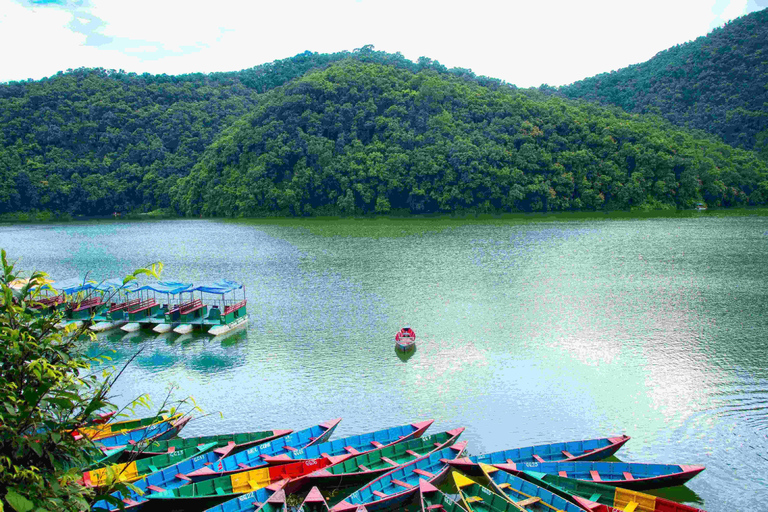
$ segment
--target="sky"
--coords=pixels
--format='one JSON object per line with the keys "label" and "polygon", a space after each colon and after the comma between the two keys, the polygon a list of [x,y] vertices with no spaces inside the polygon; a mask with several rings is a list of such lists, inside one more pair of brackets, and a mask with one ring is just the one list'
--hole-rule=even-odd
{"label": "sky", "polygon": [[0,0],[0,82],[42,78],[70,68],[98,67],[128,71],[171,74],[240,70],[309,51],[325,53],[350,50],[372,43],[377,51],[399,52],[413,61],[424,55],[449,67],[461,67],[523,87],[545,84],[557,86],[647,60],[666,48],[697,38],[739,16],[768,7],[768,0],[508,0],[504,1],[362,0],[201,1],[197,0]]}

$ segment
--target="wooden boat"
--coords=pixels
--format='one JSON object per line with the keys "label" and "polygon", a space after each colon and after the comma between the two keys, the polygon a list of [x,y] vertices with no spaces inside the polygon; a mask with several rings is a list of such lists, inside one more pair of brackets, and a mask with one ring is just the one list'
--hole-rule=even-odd
{"label": "wooden boat", "polygon": [[432,424],[434,419],[412,424],[388,428],[369,433],[351,436],[323,443],[315,444],[301,449],[289,451],[276,456],[263,455],[263,460],[269,464],[289,463],[294,461],[316,459],[327,456],[348,458],[379,449],[414,438],[420,437],[427,428]]}
{"label": "wooden boat", "polygon": [[[125,510],[137,509],[147,503],[149,496],[192,483],[192,480],[185,474],[208,464],[214,464],[229,454],[228,447],[221,447],[178,462],[171,466],[162,469],[132,483],[125,494],[119,491],[109,495],[122,503]],[[100,508],[111,511],[119,510],[119,507],[105,500],[100,500],[93,505],[94,509]]]}
{"label": "wooden boat", "polygon": [[185,450],[176,451],[159,455],[152,457],[119,464],[115,464],[102,468],[90,470],[83,473],[82,483],[87,487],[102,487],[113,481],[133,482],[161,469],[175,464],[182,460],[197,456],[217,447],[215,442],[199,446],[194,446]]}
{"label": "wooden boat", "polygon": [[466,512],[466,509],[443,493],[433,485],[423,479],[419,479],[419,484],[420,502],[422,512]]}
{"label": "wooden boat", "polygon": [[322,443],[331,436],[341,419],[341,417],[322,424],[311,427],[254,447],[236,454],[221,459],[215,464],[205,465],[187,473],[188,477],[196,479],[207,478],[226,475],[231,473],[254,469],[267,465],[263,458],[265,456],[275,456],[298,450],[310,445]]}
{"label": "wooden boat", "polygon": [[306,486],[333,487],[349,486],[357,484],[362,485],[383,474],[432,452],[454,445],[465,428],[458,428],[452,430],[399,443],[347,459],[339,463],[314,472],[303,478],[292,480],[287,487],[288,492],[297,492]]}
{"label": "wooden boat", "polygon": [[[195,286],[188,290],[192,295],[192,300],[180,305],[166,314],[166,323],[174,325],[173,331],[180,334],[185,334],[195,330],[203,330],[214,336],[224,334],[238,328],[247,326],[247,301],[244,286],[240,283],[227,280],[219,280],[212,283],[208,283]],[[220,296],[219,300],[203,300],[203,294]],[[237,290],[242,290],[242,298],[238,299],[235,295]],[[200,298],[194,299],[194,292],[200,293]],[[224,298],[231,293],[231,299]]]}
{"label": "wooden boat", "polygon": [[615,510],[633,510],[637,512],[706,512],[702,510],[666,499],[636,491],[615,487],[594,482],[590,482],[530,471],[524,471],[524,477],[532,481],[538,485],[578,504],[586,510],[597,512],[611,512]]}
{"label": "wooden boat", "polygon": [[175,437],[191,419],[189,416],[183,417],[177,415],[162,422],[155,423],[146,427],[121,432],[108,437],[104,437],[95,442],[102,450],[108,450],[115,449],[126,446],[132,446],[139,443],[150,442],[156,440],[163,440]]}
{"label": "wooden boat", "polygon": [[157,440],[136,446],[134,450],[140,456],[153,456],[189,448],[195,446],[210,443],[216,443],[216,447],[221,447],[233,445],[229,455],[245,450],[252,446],[265,443],[292,433],[292,430],[269,430],[246,433],[238,433],[186,438],[179,438],[164,440]]}
{"label": "wooden boat", "polygon": [[517,500],[513,500],[506,496],[498,494],[455,471],[452,474],[455,485],[459,493],[463,507],[470,512],[531,512],[548,510],[570,512],[584,512],[581,508],[566,501],[558,496],[548,493],[556,498],[558,505],[564,505],[565,509],[555,506],[543,501],[540,497],[533,495]]}
{"label": "wooden boat", "polygon": [[243,494],[263,488],[282,481],[287,482],[292,479],[298,478],[314,471],[318,468],[333,464],[338,459],[329,457],[317,460],[313,459],[275,466],[269,466],[251,470],[238,472],[219,477],[199,481],[161,493],[149,496],[150,500],[160,505],[162,509],[199,509],[213,506]]}
{"label": "wooden boat", "polygon": [[504,450],[465,458],[451,462],[452,466],[466,474],[479,477],[482,473],[478,466],[480,462],[490,465],[504,463],[546,462],[563,461],[585,461],[601,460],[614,454],[629,440],[630,436],[623,435],[619,436],[567,442],[559,442]]}
{"label": "wooden boat", "polygon": [[501,496],[521,509],[535,511],[547,508],[565,512],[583,512],[583,508],[544,488],[492,466],[486,465],[481,463],[480,466],[484,476],[488,479],[492,491]]}
{"label": "wooden boat", "polygon": [[101,425],[81,427],[72,433],[77,440],[85,436],[95,441],[121,433],[136,430],[169,421],[175,420],[181,417],[181,413],[169,418],[167,415],[153,416],[144,418],[127,420],[116,422],[110,422]]}
{"label": "wooden boat", "polygon": [[397,350],[405,352],[410,350],[415,347],[415,332],[409,327],[404,327],[395,335],[395,346]]}
{"label": "wooden boat", "polygon": [[612,462],[544,462],[546,463],[504,464],[494,464],[499,468],[517,475],[522,471],[534,471],[540,473],[552,474],[580,480],[592,481],[633,490],[644,490],[679,485],[683,484],[704,470],[705,466]]}
{"label": "wooden boat", "polygon": [[251,492],[208,509],[204,512],[288,512],[285,490],[281,488],[270,495],[264,500],[263,498],[264,494],[262,491],[271,489],[269,487]]}
{"label": "wooden boat", "polygon": [[329,512],[330,510],[326,500],[320,491],[317,487],[312,487],[297,511],[298,512]]}
{"label": "wooden boat", "polygon": [[413,497],[418,491],[419,479],[423,478],[434,485],[438,485],[447,475],[450,467],[446,462],[462,455],[466,448],[466,440],[432,453],[396,468],[372,481],[333,507],[332,511],[338,512],[347,511],[354,511],[358,506],[363,505],[371,512],[379,510],[390,510],[401,506]]}

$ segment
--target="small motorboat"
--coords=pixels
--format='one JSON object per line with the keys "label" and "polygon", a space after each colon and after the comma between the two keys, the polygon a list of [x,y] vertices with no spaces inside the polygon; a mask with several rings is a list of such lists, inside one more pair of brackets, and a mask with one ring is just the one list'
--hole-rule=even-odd
{"label": "small motorboat", "polygon": [[415,334],[413,330],[409,327],[404,327],[395,335],[395,345],[396,349],[404,352],[413,349],[415,346]]}

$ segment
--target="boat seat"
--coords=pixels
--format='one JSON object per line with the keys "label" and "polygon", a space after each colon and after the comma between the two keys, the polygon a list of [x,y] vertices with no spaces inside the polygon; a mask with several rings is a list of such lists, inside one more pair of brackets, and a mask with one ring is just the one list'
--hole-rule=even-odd
{"label": "boat seat", "polygon": [[527,499],[520,501],[514,503],[520,507],[526,507],[532,505],[541,501],[541,497],[534,496]]}
{"label": "boat seat", "polygon": [[503,489],[511,487],[511,484],[507,482],[503,482],[497,485],[501,489]]}
{"label": "boat seat", "polygon": [[154,473],[160,470],[159,469],[153,465],[148,465],[148,469],[153,473]]}
{"label": "boat seat", "polygon": [[410,450],[406,450],[405,454],[406,453],[412,456],[417,457],[421,457],[419,456],[421,455],[414,451],[409,449]]}
{"label": "boat seat", "polygon": [[359,454],[360,452],[353,447],[351,446],[347,446],[343,448],[349,453],[355,455]]}
{"label": "boat seat", "polygon": [[628,481],[630,481],[634,480],[634,478],[632,474],[628,472],[623,472],[624,479]]}
{"label": "boat seat", "polygon": [[595,502],[599,502],[601,495],[600,493],[594,493],[594,494],[590,496],[589,500]]}
{"label": "boat seat", "polygon": [[357,466],[357,467],[363,471],[370,471],[370,469],[365,466],[361,464]]}
{"label": "boat seat", "polygon": [[414,486],[405,482],[396,479],[392,479],[391,482],[399,486],[403,487],[407,489],[411,489],[415,487]]}
{"label": "boat seat", "polygon": [[378,497],[383,498],[387,498],[388,496],[388,495],[382,492],[377,490],[373,490],[372,493],[373,494]]}
{"label": "boat seat", "polygon": [[427,510],[432,510],[443,511],[445,510],[443,506],[440,504],[434,504],[436,505],[431,505],[427,507]]}
{"label": "boat seat", "polygon": [[593,480],[593,481],[598,482],[602,481],[602,480],[598,472],[594,470],[590,470],[590,474]]}
{"label": "boat seat", "polygon": [[374,440],[369,443],[377,448],[382,448],[384,445],[379,442]]}
{"label": "boat seat", "polygon": [[125,497],[122,501],[125,505],[132,506],[138,505],[140,503]]}
{"label": "boat seat", "polygon": [[571,459],[569,458],[574,458],[574,455],[573,455],[569,452],[565,450],[564,450],[561,452],[566,458]]}
{"label": "boat seat", "polygon": [[247,468],[251,467],[244,463],[238,463],[238,467],[242,469],[249,469]]}
{"label": "boat seat", "polygon": [[174,477],[185,481],[189,482],[193,481],[187,475],[180,473],[176,474]]}
{"label": "boat seat", "polygon": [[400,464],[386,457],[381,457],[381,460],[392,466],[399,466]]}
{"label": "boat seat", "polygon": [[435,475],[429,472],[422,470],[418,468],[414,468],[416,469],[413,469],[413,473],[430,478],[433,478]]}
{"label": "boat seat", "polygon": [[284,448],[292,452],[295,451],[299,450],[298,449],[288,445],[285,445]]}
{"label": "boat seat", "polygon": [[436,442],[432,444],[437,447],[441,447],[443,445],[440,443]]}
{"label": "boat seat", "polygon": [[155,492],[165,492],[166,490],[166,489],[153,485],[148,485],[147,488],[152,491]]}
{"label": "boat seat", "polygon": [[220,487],[216,487],[216,494],[219,495],[223,495],[225,494],[224,490]]}
{"label": "boat seat", "polygon": [[568,476],[566,471],[559,471],[558,474],[559,476],[564,477],[568,477]]}
{"label": "boat seat", "polygon": [[466,498],[467,503],[472,503],[474,502],[483,501],[481,497],[477,496],[470,496]]}
{"label": "boat seat", "polygon": [[637,502],[632,501],[627,504],[627,506],[623,509],[624,511],[625,512],[634,512],[640,504]]}
{"label": "boat seat", "polygon": [[538,455],[537,454],[533,454],[533,458],[538,462],[545,462],[545,459],[544,459]]}
{"label": "boat seat", "polygon": [[510,464],[515,464],[514,460],[510,459],[506,459],[506,462]]}

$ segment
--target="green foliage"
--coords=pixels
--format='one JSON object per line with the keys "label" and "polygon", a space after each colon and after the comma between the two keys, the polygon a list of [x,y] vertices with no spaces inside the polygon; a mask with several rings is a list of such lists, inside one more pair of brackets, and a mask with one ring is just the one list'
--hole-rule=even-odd
{"label": "green foliage", "polygon": [[[87,450],[93,446],[86,438],[76,439],[71,432],[95,419],[97,411],[115,407],[106,399],[111,383],[88,373],[91,360],[83,355],[78,348],[78,338],[85,334],[84,330],[56,330],[55,325],[62,319],[60,314],[33,314],[29,309],[38,301],[45,274],[38,272],[31,274],[28,283],[17,291],[9,285],[21,275],[7,259],[5,251],[1,251],[2,273],[0,277],[0,403],[0,511],[4,507],[19,512],[33,510],[81,511],[89,509],[93,491],[78,484],[81,474],[80,469],[90,462]],[[156,265],[149,269],[141,269],[126,278],[126,283],[141,274],[157,276],[162,266]]]}
{"label": "green foliage", "polygon": [[544,86],[547,92],[559,93],[569,98],[580,98],[605,104],[617,105],[629,112],[659,114],[676,125],[701,129],[717,135],[731,145],[748,149],[766,148],[759,135],[768,133],[768,43],[768,8],[731,21],[706,36],[661,52],[649,61],[613,72],[600,74],[556,90]]}
{"label": "green foliage", "polygon": [[560,211],[577,209],[688,208],[703,200],[711,206],[734,206],[763,203],[768,168],[754,153],[737,150],[707,136],[675,128],[660,119],[639,116],[526,91],[487,88],[472,81],[426,69],[419,72],[349,59],[315,72],[263,96],[257,108],[234,123],[211,144],[189,176],[179,179],[172,191],[174,208],[187,215],[228,216],[310,215],[384,213],[393,210],[413,213],[460,212]]}

